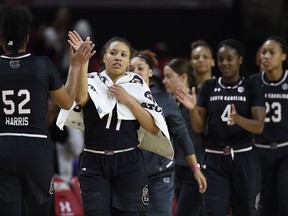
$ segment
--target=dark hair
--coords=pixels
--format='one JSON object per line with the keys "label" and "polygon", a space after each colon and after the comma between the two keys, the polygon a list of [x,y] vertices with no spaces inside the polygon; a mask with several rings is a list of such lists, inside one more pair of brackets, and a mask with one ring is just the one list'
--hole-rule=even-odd
{"label": "dark hair", "polygon": [[204,40],[196,40],[198,41],[193,41],[191,44],[191,50],[192,52],[195,48],[200,47],[205,47],[209,49],[212,55],[213,55],[213,51],[210,45]]}
{"label": "dark hair", "polygon": [[[159,64],[159,63],[156,57],[156,54],[149,49],[144,50],[136,51],[135,51],[132,56],[131,59],[135,58],[133,57],[138,57],[144,60],[149,67],[149,69],[153,69],[153,68],[158,66]],[[155,85],[159,87],[160,89],[165,90],[165,88],[162,82],[159,77],[158,77],[153,74],[152,77],[151,76],[149,80],[150,86]]]}
{"label": "dark hair", "polygon": [[176,59],[173,59],[166,64],[166,66],[168,66],[179,75],[186,74],[187,74],[188,77],[189,87],[195,86],[195,79],[193,73],[193,68],[189,60],[174,58]]}
{"label": "dark hair", "polygon": [[159,64],[158,60],[156,58],[156,54],[150,50],[148,49],[145,50],[135,51],[132,56],[131,59],[135,57],[138,57],[143,59],[148,65],[150,69],[154,69],[153,68],[158,66]]}
{"label": "dark hair", "polygon": [[129,59],[130,58],[131,60],[131,56],[134,51],[133,47],[131,45],[127,39],[122,37],[114,37],[112,38],[105,43],[102,49],[101,56],[102,62],[103,60],[104,54],[107,52],[108,48],[110,45],[112,43],[118,41],[116,42],[121,42],[127,45],[129,49],[130,53]]}
{"label": "dark hair", "polygon": [[2,38],[4,43],[3,45],[7,50],[11,51],[16,54],[17,53],[19,49],[23,48],[25,45],[25,37],[30,34],[29,33],[31,29],[31,26],[33,17],[28,7],[23,5],[8,5],[6,4],[1,6],[0,11],[0,35]]}
{"label": "dark hair", "polygon": [[241,56],[244,61],[245,53],[245,48],[244,44],[243,44],[240,42],[234,39],[226,39],[222,41],[218,44],[217,48],[217,52],[221,47],[226,46],[228,46],[236,50],[240,57]]}
{"label": "dark hair", "polygon": [[283,52],[284,53],[286,54],[286,58],[283,62],[282,65],[283,69],[288,69],[288,45],[285,39],[279,36],[276,36],[275,35],[267,37],[264,43],[269,40],[272,40],[278,43],[281,48]]}
{"label": "dark hair", "polygon": [[246,70],[246,68],[243,62],[244,62],[245,52],[246,49],[244,45],[240,42],[234,39],[225,39],[219,43],[217,47],[217,51],[219,51],[219,49],[225,46],[231,47],[231,48],[235,49],[240,57],[242,57],[242,64],[240,66],[240,75],[244,77],[248,77],[249,75]]}

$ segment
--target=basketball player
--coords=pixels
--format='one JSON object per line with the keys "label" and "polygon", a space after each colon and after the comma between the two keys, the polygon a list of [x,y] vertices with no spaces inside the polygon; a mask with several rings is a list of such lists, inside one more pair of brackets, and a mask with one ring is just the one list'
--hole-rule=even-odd
{"label": "basketball player", "polygon": [[190,110],[190,118],[192,126],[196,131],[201,132],[207,127],[208,131],[204,141],[206,154],[204,160],[206,167],[203,171],[207,180],[208,187],[204,195],[204,211],[206,216],[219,215],[225,215],[229,206],[229,200],[231,199],[232,214],[235,216],[256,216],[260,193],[260,164],[254,151],[252,151],[253,139],[252,134],[259,134],[263,131],[265,114],[264,99],[264,95],[260,83],[244,78],[241,69],[244,57],[245,49],[244,45],[238,41],[233,39],[228,39],[220,42],[217,48],[217,60],[219,69],[221,73],[221,77],[205,81],[200,91],[197,99],[195,93],[195,88],[192,88],[192,96],[186,93],[179,88],[177,92],[177,99]]}
{"label": "basketball player", "polygon": [[255,135],[255,148],[260,158],[262,172],[261,211],[261,216],[279,215],[288,215],[288,204],[287,206],[288,190],[287,184],[288,178],[288,174],[287,170],[288,164],[288,132],[287,134],[288,124],[287,120],[288,118],[288,76],[287,65],[288,46],[285,40],[278,36],[272,36],[267,38],[261,46],[260,59],[260,64],[263,72],[252,75],[253,78],[260,80],[264,87],[266,111],[265,125],[263,133],[259,135]]}
{"label": "basketball player", "polygon": [[32,20],[32,15],[27,7],[11,5],[2,5],[0,9],[0,42],[5,54],[0,56],[0,151],[0,207],[1,215],[21,215],[22,200],[26,202],[27,215],[40,216],[46,216],[50,215],[50,209],[53,192],[53,177],[54,173],[53,152],[52,144],[47,137],[48,132],[46,119],[47,107],[47,100],[49,96],[54,100],[57,105],[64,109],[69,109],[72,105],[76,94],[78,77],[87,63],[89,59],[94,53],[92,44],[87,42],[76,52],[70,49],[70,68],[67,82],[65,86],[63,84],[59,74],[51,60],[44,56],[36,56],[26,52],[27,44],[29,40],[29,33]]}

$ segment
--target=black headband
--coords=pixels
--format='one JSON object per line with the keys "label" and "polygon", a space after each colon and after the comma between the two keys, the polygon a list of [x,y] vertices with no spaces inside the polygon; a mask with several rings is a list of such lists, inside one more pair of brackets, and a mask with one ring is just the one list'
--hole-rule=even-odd
{"label": "black headband", "polygon": [[144,55],[140,54],[138,54],[133,57],[138,57],[144,59],[148,65],[150,70],[151,69],[153,68],[153,64],[152,60],[148,57]]}

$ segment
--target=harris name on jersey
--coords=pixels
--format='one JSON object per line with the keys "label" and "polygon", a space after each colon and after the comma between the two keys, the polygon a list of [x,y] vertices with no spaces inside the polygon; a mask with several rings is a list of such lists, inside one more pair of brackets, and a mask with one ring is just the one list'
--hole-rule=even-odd
{"label": "harris name on jersey", "polygon": [[29,118],[27,117],[5,117],[5,125],[16,126],[28,126],[29,124]]}

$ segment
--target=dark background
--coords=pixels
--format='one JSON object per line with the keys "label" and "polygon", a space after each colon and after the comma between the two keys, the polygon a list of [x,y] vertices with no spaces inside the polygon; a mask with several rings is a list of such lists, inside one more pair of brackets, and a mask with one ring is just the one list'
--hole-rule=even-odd
{"label": "dark background", "polygon": [[96,49],[99,53],[104,43],[113,36],[119,36],[126,37],[136,49],[143,49],[148,48],[159,51],[156,45],[160,42],[166,44],[167,48],[164,55],[190,57],[190,45],[192,41],[199,39],[207,40],[213,48],[216,48],[217,43],[226,38],[232,38],[242,41],[246,46],[246,65],[249,70],[253,72],[258,69],[255,65],[255,58],[257,50],[265,38],[270,35],[278,35],[287,39],[288,4],[286,0],[68,0],[64,1],[50,0],[41,0],[37,1],[24,1],[24,3],[29,5],[34,15],[34,25],[50,24],[55,16],[57,9],[61,6],[68,6],[71,8],[73,21],[83,18],[89,20],[92,25],[94,38],[96,45]]}

